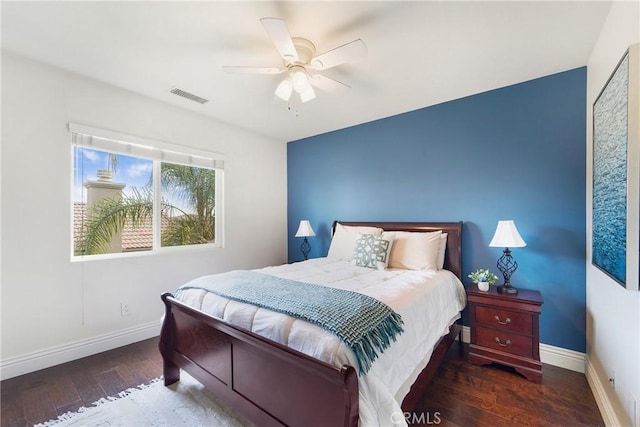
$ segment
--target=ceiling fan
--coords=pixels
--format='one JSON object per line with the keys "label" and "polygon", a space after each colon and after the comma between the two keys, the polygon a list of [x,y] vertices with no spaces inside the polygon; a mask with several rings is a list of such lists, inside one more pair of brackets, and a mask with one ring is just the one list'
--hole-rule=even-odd
{"label": "ceiling fan", "polygon": [[288,102],[294,91],[298,94],[302,103],[315,99],[314,87],[332,94],[339,94],[349,89],[348,85],[326,76],[317,72],[366,56],[367,49],[365,44],[360,38],[316,56],[314,43],[304,38],[291,37],[285,21],[277,18],[261,18],[261,22],[283,60],[283,67],[225,66],[221,67],[226,74],[285,74],[285,77],[276,88],[275,93],[281,99]]}

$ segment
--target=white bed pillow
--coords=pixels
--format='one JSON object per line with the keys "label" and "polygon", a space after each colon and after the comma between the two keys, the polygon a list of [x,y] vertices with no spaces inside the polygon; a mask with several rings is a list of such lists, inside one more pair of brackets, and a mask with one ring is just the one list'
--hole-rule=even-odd
{"label": "white bed pillow", "polygon": [[441,235],[440,242],[437,255],[437,266],[438,270],[442,270],[444,266],[445,254],[448,234],[446,233],[442,233]]}
{"label": "white bed pillow", "polygon": [[381,235],[383,230],[377,227],[357,226],[345,226],[339,223],[336,226],[331,242],[327,257],[340,260],[351,261],[353,256],[356,241],[359,233],[364,234]]}
{"label": "white bed pillow", "polygon": [[389,261],[389,257],[393,242],[393,239],[379,235],[364,234],[358,233],[354,249],[352,263],[357,266],[370,268],[380,270],[386,269]]}
{"label": "white bed pillow", "polygon": [[393,239],[394,242],[391,251],[388,267],[412,270],[438,270],[438,251],[440,246],[442,231],[426,232],[384,232],[382,235],[386,238]]}

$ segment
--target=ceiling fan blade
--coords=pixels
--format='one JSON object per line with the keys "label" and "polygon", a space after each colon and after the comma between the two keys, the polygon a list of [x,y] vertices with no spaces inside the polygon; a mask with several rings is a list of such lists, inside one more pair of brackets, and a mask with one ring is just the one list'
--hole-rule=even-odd
{"label": "ceiling fan blade", "polygon": [[263,67],[241,66],[222,66],[222,70],[227,74],[280,74],[284,72],[284,69],[280,69],[273,67]]}
{"label": "ceiling fan blade", "polygon": [[350,87],[345,84],[321,74],[315,74],[309,76],[309,80],[311,84],[319,89],[332,94],[342,94],[347,91]]}
{"label": "ceiling fan blade", "polygon": [[363,57],[367,54],[367,48],[365,44],[360,38],[351,42],[328,51],[315,57],[310,60],[310,68],[317,70],[323,70]]}
{"label": "ceiling fan blade", "polygon": [[288,62],[294,62],[298,60],[298,55],[286,24],[284,20],[276,18],[262,18],[260,20],[276,48],[283,59]]}

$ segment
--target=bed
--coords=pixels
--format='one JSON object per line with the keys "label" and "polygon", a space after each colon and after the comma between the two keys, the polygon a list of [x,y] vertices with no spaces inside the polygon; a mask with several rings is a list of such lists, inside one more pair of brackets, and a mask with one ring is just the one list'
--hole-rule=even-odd
{"label": "bed", "polygon": [[[358,375],[357,363],[339,363],[322,360],[291,347],[292,343],[278,338],[271,339],[206,312],[186,298],[182,301],[168,293],[161,296],[166,308],[159,345],[163,357],[165,386],[180,380],[180,368],[185,370],[237,411],[258,425],[352,426],[373,424],[369,396],[381,394],[385,400],[386,384],[377,385],[379,374]],[[419,345],[429,350],[408,368],[412,373],[404,376],[387,392],[395,398],[384,411],[394,411],[394,404],[398,407],[390,418],[387,412],[384,419],[390,419],[389,423],[376,421],[375,424],[405,424],[401,411],[410,412],[421,396],[447,351],[462,329],[458,319],[465,302],[461,301],[456,309],[456,315],[446,319],[446,325],[433,340]],[[368,222],[341,222],[334,222],[334,234],[337,227],[376,227],[388,232],[428,233],[440,230],[447,234],[443,265],[446,271],[440,275],[452,275],[461,288],[461,222],[422,223]],[[318,259],[265,270],[268,274],[291,275],[297,280],[305,262],[317,269],[330,270],[335,275],[350,267],[341,261]],[[390,359],[399,344],[394,343],[370,369],[377,369],[385,358]],[[393,276],[395,269],[389,269],[388,275]],[[401,334],[398,341],[408,341]]]}

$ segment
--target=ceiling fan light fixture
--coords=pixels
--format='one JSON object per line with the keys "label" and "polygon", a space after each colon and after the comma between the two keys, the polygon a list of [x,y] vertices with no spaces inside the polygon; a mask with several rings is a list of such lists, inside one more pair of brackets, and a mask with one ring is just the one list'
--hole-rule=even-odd
{"label": "ceiling fan light fixture", "polygon": [[303,70],[297,70],[293,72],[292,77],[293,88],[296,92],[301,93],[310,87],[310,83],[306,74]]}
{"label": "ceiling fan light fixture", "polygon": [[291,96],[293,88],[293,86],[290,79],[288,78],[282,81],[277,87],[275,93],[276,96],[285,101],[289,100]]}
{"label": "ceiling fan light fixture", "polygon": [[[334,94],[340,94],[349,89],[348,85],[313,71],[322,71],[362,57],[367,54],[367,47],[361,39],[357,39],[316,56],[316,47],[309,39],[298,37],[292,37],[283,19],[266,17],[260,20],[272,43],[278,52],[283,62],[283,67],[223,66],[222,70],[228,74],[279,74],[286,73],[286,78],[279,83],[275,91],[277,97],[289,103],[295,90],[302,103],[307,102],[317,97],[314,88]],[[310,70],[314,74],[309,74]]]}
{"label": "ceiling fan light fixture", "polygon": [[309,85],[307,88],[300,92],[299,92],[302,103],[305,103],[315,98],[316,97],[315,92],[311,86]]}

